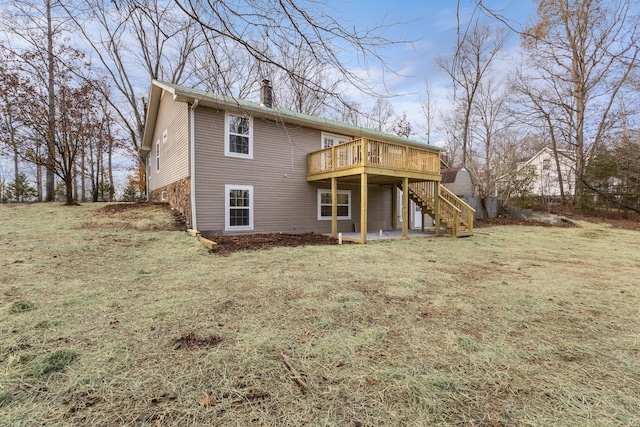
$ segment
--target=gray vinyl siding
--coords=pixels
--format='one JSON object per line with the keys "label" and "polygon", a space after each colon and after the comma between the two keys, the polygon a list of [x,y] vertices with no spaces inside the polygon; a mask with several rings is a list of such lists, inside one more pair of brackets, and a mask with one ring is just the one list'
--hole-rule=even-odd
{"label": "gray vinyl siding", "polygon": [[[306,182],[307,170],[307,153],[321,149],[321,131],[254,118],[253,127],[253,160],[224,156],[225,112],[199,106],[195,111],[195,165],[196,169],[194,177],[198,231],[206,232],[225,233],[225,184],[253,185],[254,215],[254,229],[248,233],[261,233],[274,232],[295,233],[310,232],[329,233],[331,229],[331,220],[318,220],[318,188],[330,188],[329,183],[310,183]],[[386,187],[369,186],[369,220],[384,220],[391,225],[391,189]],[[338,221],[339,231],[345,232],[353,231],[353,222],[360,222],[360,185],[338,184],[339,189],[351,190],[351,219]]]}
{"label": "gray vinyl siding", "polygon": [[[188,113],[188,105],[181,102],[174,102],[170,93],[164,92],[161,99],[151,147],[150,158],[151,169],[148,173],[149,179],[149,190],[155,190],[189,176]],[[160,168],[158,173],[156,166],[156,141],[160,141]],[[163,143],[163,132],[167,131],[167,141]]]}

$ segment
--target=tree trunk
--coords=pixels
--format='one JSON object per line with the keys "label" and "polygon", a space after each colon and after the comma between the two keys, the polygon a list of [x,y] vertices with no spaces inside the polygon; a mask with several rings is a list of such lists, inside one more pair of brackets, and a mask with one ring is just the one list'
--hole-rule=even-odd
{"label": "tree trunk", "polygon": [[86,202],[86,177],[85,168],[86,144],[83,144],[81,148],[80,161],[80,165],[81,171],[80,169],[81,185],[81,196],[80,198],[81,202]]}
{"label": "tree trunk", "polygon": [[13,146],[14,154],[13,158],[14,166],[14,179],[18,177],[19,173],[19,156],[18,149],[16,145]]}
{"label": "tree trunk", "polygon": [[51,12],[52,7],[51,0],[45,0],[45,4],[47,16],[47,38],[48,76],[48,114],[47,118],[48,122],[47,149],[46,174],[46,201],[50,202],[54,200],[54,194],[55,186],[53,164],[54,160],[53,157],[55,152],[54,148],[55,142],[55,77],[53,43],[52,17]]}
{"label": "tree trunk", "polygon": [[562,206],[566,206],[566,201],[563,176],[558,154],[557,141],[555,135],[554,128],[550,118],[549,114],[545,114],[545,119],[546,119],[550,134],[552,143],[552,148],[554,156],[557,173],[558,181],[561,197]]}
{"label": "tree trunk", "polygon": [[74,199],[73,188],[73,179],[72,174],[67,174],[67,176],[65,176],[65,186],[66,200],[65,204],[68,205],[75,205],[77,204]]}

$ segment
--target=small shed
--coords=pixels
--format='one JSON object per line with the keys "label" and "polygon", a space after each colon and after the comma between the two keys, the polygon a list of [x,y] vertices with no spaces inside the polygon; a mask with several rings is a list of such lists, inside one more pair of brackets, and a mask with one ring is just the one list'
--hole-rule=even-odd
{"label": "small shed", "polygon": [[458,167],[454,167],[441,170],[442,178],[441,182],[443,185],[457,196],[468,200],[474,197],[475,191],[475,186],[470,173],[465,167],[460,166]]}

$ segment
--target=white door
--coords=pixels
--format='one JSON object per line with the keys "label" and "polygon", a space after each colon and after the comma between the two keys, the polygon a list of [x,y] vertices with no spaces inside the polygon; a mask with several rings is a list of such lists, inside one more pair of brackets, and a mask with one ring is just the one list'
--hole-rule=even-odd
{"label": "white door", "polygon": [[415,203],[411,202],[413,209],[412,208],[413,214],[413,221],[412,223],[414,228],[421,228],[422,226],[422,212],[421,208],[417,205]]}

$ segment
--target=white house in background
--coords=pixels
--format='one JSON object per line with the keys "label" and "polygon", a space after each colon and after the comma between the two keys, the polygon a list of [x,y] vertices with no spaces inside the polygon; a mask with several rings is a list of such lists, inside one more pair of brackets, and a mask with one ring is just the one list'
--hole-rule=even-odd
{"label": "white house in background", "polygon": [[[558,169],[553,151],[550,147],[544,147],[533,156],[527,160],[518,162],[516,172],[529,171],[533,173],[534,177],[530,189],[532,195],[546,197],[558,197],[561,195],[560,186],[560,181],[558,177]],[[564,191],[565,195],[573,194],[575,183],[575,161],[570,151],[566,150],[558,150],[558,156]]]}

